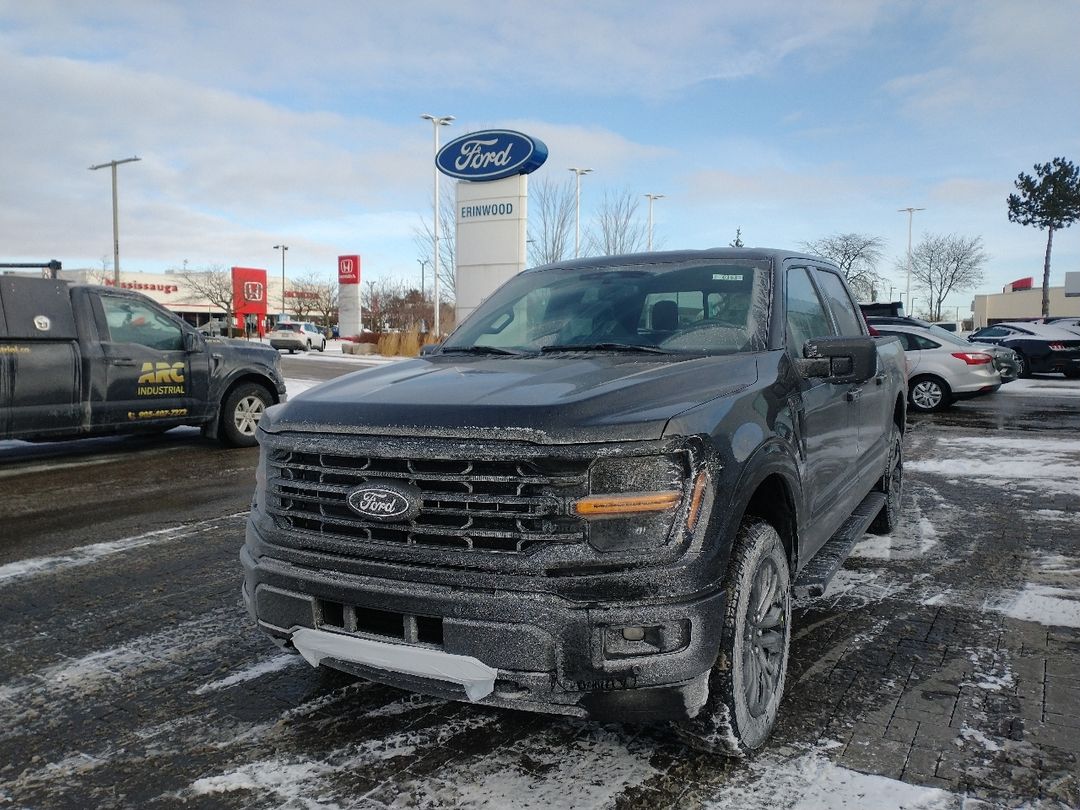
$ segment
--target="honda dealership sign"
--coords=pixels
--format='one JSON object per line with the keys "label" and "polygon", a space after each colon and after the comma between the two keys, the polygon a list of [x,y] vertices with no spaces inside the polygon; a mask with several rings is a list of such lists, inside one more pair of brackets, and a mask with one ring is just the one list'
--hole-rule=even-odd
{"label": "honda dealership sign", "polygon": [[339,330],[342,337],[357,335],[362,331],[362,316],[360,298],[360,271],[361,264],[359,255],[344,255],[338,257],[339,305]]}
{"label": "honda dealership sign", "polygon": [[260,337],[263,332],[263,325],[267,310],[267,270],[258,268],[231,267],[233,298],[233,310],[235,314],[237,328],[244,329],[246,315],[255,315]]}
{"label": "honda dealership sign", "polygon": [[440,172],[458,180],[456,198],[456,309],[459,322],[498,286],[524,269],[526,264],[527,213],[527,175],[540,167],[547,159],[548,149],[542,141],[513,130],[493,129],[470,133],[447,143],[436,155],[436,165]]}
{"label": "honda dealership sign", "polygon": [[512,130],[485,130],[460,137],[446,144],[437,154],[436,162],[440,172],[457,179],[471,181],[492,181],[516,175],[528,174],[540,167],[546,161],[548,154],[547,147],[543,142]]}
{"label": "honda dealership sign", "polygon": [[338,266],[339,284],[344,285],[358,285],[360,282],[360,255],[338,256]]}

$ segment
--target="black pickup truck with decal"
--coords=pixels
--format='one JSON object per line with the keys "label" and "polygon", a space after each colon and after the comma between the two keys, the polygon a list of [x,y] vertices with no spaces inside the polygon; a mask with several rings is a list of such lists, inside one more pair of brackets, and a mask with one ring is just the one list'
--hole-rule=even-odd
{"label": "black pickup truck with decal", "polygon": [[246,606],[261,629],[311,662],[417,691],[500,706],[619,721],[679,720],[681,732],[706,747],[740,754],[763,746],[774,724],[785,684],[793,594],[820,594],[865,530],[888,532],[900,516],[906,388],[904,351],[895,339],[873,339],[838,269],[822,259],[783,251],[716,249],[574,260],[522,272],[493,293],[438,348],[419,358],[335,379],[268,411],[259,426],[260,460],[242,560]]}
{"label": "black pickup truck with decal", "polygon": [[204,434],[235,446],[253,446],[256,442],[256,427],[266,408],[286,398],[277,352],[268,347],[237,340],[207,338],[171,312],[139,293],[101,286],[68,284],[62,281],[10,275],[0,277],[0,438],[45,441],[121,433],[157,432],[181,425],[200,425]]}

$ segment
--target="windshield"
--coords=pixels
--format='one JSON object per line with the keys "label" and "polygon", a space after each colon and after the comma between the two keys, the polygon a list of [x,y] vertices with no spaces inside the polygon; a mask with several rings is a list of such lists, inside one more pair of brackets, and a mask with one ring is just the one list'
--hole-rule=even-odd
{"label": "windshield", "polygon": [[473,351],[498,350],[515,353],[571,351],[639,351],[653,353],[731,353],[760,350],[766,348],[771,276],[769,262],[742,260],[733,264],[700,259],[696,262],[592,268],[562,268],[522,273],[497,290],[444,343],[442,351]]}

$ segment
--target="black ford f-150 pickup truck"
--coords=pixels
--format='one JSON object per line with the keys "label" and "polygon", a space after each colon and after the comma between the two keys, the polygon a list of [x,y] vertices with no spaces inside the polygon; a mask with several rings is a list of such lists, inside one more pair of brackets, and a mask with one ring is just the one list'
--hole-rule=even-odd
{"label": "black ford f-150 pickup truck", "polygon": [[0,438],[44,441],[121,433],[158,432],[180,425],[199,425],[205,434],[236,446],[255,446],[257,423],[268,406],[285,400],[278,353],[266,346],[225,339],[206,339],[190,325],[142,294],[100,286],[69,284],[63,281],[0,275]]}
{"label": "black ford f-150 pickup truck", "polygon": [[262,629],[312,662],[417,691],[488,704],[595,718],[647,722],[677,718],[684,733],[707,746],[739,754],[762,747],[775,721],[787,669],[792,594],[820,593],[865,529],[888,531],[899,517],[906,396],[905,363],[899,342],[872,338],[837,268],[820,259],[774,250],[716,249],[600,258],[555,264],[523,272],[496,291],[435,351],[420,358],[338,378],[267,412],[259,428],[261,454],[243,558],[245,604]]}

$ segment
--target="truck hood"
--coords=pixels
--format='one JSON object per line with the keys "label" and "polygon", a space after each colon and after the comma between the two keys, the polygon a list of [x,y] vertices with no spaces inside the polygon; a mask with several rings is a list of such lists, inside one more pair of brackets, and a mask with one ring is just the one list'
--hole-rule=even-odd
{"label": "truck hood", "polygon": [[297,431],[366,434],[514,439],[546,444],[660,439],[668,419],[704,402],[744,388],[757,380],[757,366],[754,354],[677,359],[595,353],[581,356],[471,357],[435,355],[349,374],[308,390],[265,414],[259,426],[268,432]]}

